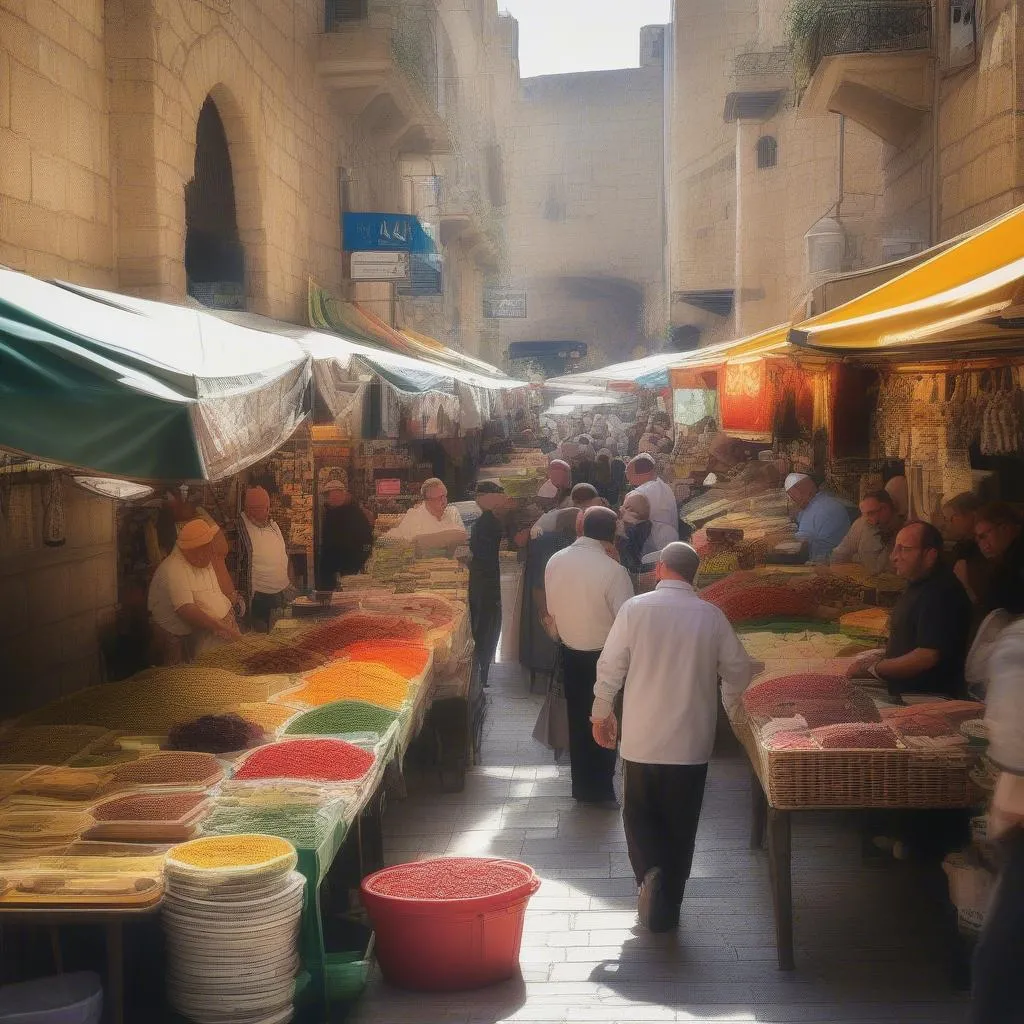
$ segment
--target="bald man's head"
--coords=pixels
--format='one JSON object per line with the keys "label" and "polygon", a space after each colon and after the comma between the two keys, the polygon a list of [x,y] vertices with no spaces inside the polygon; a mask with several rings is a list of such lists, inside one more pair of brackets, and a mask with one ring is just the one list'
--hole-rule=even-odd
{"label": "bald man's head", "polygon": [[583,536],[604,543],[611,543],[615,541],[617,526],[617,516],[611,509],[600,506],[594,506],[585,510],[583,514]]}
{"label": "bald man's head", "polygon": [[269,520],[271,508],[271,499],[266,489],[261,486],[249,487],[245,494],[244,504],[245,514],[256,526],[265,526]]}
{"label": "bald man's head", "polygon": [[672,542],[664,547],[660,554],[656,573],[659,580],[666,579],[676,579],[692,584],[696,577],[700,563],[699,555],[693,547],[683,542]]}

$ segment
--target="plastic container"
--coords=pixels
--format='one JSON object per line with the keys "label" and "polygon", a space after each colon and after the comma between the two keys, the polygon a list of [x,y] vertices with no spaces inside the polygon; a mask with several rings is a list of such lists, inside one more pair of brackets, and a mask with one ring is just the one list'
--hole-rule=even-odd
{"label": "plastic container", "polygon": [[99,976],[92,972],[77,972],[0,987],[0,1024],[99,1024],[103,1007],[103,993]]}
{"label": "plastic container", "polygon": [[[387,868],[365,878],[362,884],[362,899],[375,929],[377,959],[386,980],[399,987],[419,991],[457,991],[485,987],[516,975],[527,905],[541,883],[531,867],[517,862],[484,858],[439,858]],[[455,875],[455,890],[479,892],[486,889],[488,870],[500,875],[489,893],[467,897],[422,895],[432,879]],[[474,885],[458,886],[458,873],[463,869]],[[403,887],[413,895],[401,895]]]}

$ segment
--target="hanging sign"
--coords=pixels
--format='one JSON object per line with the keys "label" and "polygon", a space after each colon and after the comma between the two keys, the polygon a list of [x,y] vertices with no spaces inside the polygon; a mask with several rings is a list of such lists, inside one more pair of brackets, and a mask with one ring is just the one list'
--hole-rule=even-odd
{"label": "hanging sign", "polygon": [[434,242],[417,217],[405,214],[369,213],[356,213],[346,212],[343,216],[344,250],[351,252],[399,252],[433,253],[437,250]]}
{"label": "hanging sign", "polygon": [[350,279],[354,281],[407,281],[410,276],[410,254],[406,252],[352,252],[350,259]]}
{"label": "hanging sign", "polygon": [[484,296],[484,317],[488,319],[500,319],[527,318],[527,292],[507,289],[492,289],[485,289]]}

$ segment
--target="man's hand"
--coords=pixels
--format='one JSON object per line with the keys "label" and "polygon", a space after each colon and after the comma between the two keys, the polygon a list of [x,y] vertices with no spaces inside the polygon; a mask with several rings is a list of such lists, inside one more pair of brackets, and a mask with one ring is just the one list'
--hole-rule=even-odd
{"label": "man's hand", "polygon": [[224,640],[230,642],[238,639],[241,635],[237,625],[232,618],[220,623],[214,634]]}
{"label": "man's hand", "polygon": [[602,747],[613,751],[616,747],[618,735],[618,724],[615,715],[611,714],[604,719],[591,719],[594,741]]}
{"label": "man's hand", "polygon": [[865,678],[871,676],[871,669],[883,659],[884,651],[880,650],[870,650],[859,655],[853,660],[846,670],[847,678]]}
{"label": "man's hand", "polygon": [[551,639],[557,642],[560,638],[558,633],[556,624],[554,619],[551,615],[545,614],[542,619],[542,624],[545,630]]}

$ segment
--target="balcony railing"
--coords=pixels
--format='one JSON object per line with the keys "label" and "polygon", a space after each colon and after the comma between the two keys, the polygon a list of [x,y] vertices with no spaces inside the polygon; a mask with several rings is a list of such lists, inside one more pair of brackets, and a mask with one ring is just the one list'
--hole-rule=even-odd
{"label": "balcony railing", "polygon": [[395,63],[416,86],[418,90],[435,110],[438,106],[438,90],[439,80],[434,6],[429,0],[326,0],[326,31],[340,31],[362,22],[375,26],[389,27],[392,57]]}
{"label": "balcony railing", "polygon": [[811,9],[805,0],[800,18],[794,22],[793,37],[794,50],[806,61],[808,71],[813,74],[822,60],[835,55],[913,51],[930,49],[932,42],[932,4],[923,0],[825,0]]}

